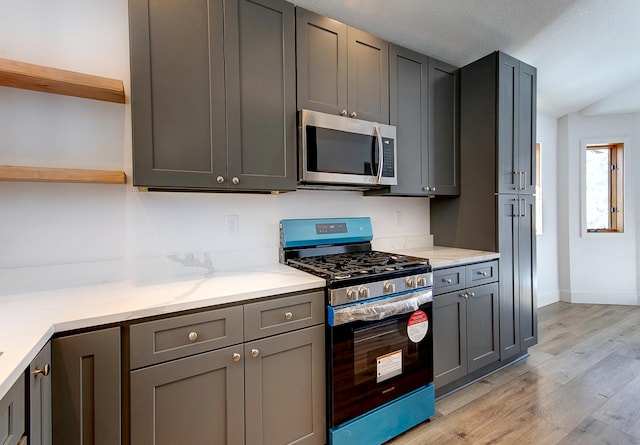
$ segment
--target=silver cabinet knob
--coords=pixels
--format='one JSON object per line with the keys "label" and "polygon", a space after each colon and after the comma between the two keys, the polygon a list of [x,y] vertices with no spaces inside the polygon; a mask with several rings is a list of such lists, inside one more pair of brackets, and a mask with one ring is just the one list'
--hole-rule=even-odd
{"label": "silver cabinet knob", "polygon": [[385,284],[384,282],[383,288],[386,293],[394,293],[396,290],[396,286],[395,284],[390,282],[386,282]]}
{"label": "silver cabinet knob", "polygon": [[224,183],[225,179],[223,178],[225,177],[219,176],[216,178],[216,182],[220,184]]}
{"label": "silver cabinet knob", "polygon": [[236,185],[239,184],[240,181],[238,177],[233,177],[232,179],[232,183]]}
{"label": "silver cabinet knob", "polygon": [[416,280],[417,287],[422,287],[426,286],[426,281],[425,277],[421,276],[418,276]]}
{"label": "silver cabinet knob", "polygon": [[465,299],[467,299],[469,296],[469,294],[467,293],[462,293],[460,296]]}
{"label": "silver cabinet knob", "polygon": [[341,116],[347,116],[348,113],[346,109],[343,109],[340,113]]}
{"label": "silver cabinet knob", "polygon": [[430,187],[428,186],[424,186],[426,187],[422,187],[422,191],[426,191],[426,192],[430,191]]}
{"label": "silver cabinet knob", "polygon": [[351,301],[357,300],[357,291],[353,289],[348,289],[346,292],[347,298]]}
{"label": "silver cabinet knob", "polygon": [[357,117],[357,113],[355,111],[351,113],[350,116],[351,118],[355,118]]}
{"label": "silver cabinet knob", "polygon": [[45,364],[41,369],[36,369],[33,371],[33,375],[36,377],[41,375],[42,376],[48,376],[50,372],[50,366],[49,364]]}
{"label": "silver cabinet knob", "polygon": [[251,357],[255,358],[259,356],[259,350],[254,348],[255,349],[251,349]]}
{"label": "silver cabinet knob", "polygon": [[241,354],[237,353],[234,353],[232,356],[233,361],[235,362],[239,362],[241,358]]}
{"label": "silver cabinet knob", "polygon": [[197,340],[198,336],[198,334],[197,333],[193,331],[188,334],[188,337],[189,341],[193,342]]}
{"label": "silver cabinet knob", "polygon": [[484,277],[487,277],[488,275],[489,274],[485,271],[479,271],[478,274]]}
{"label": "silver cabinet knob", "polygon": [[415,282],[413,277],[408,277],[407,279],[406,277],[405,283],[408,288],[414,288],[415,286]]}
{"label": "silver cabinet knob", "polygon": [[452,282],[453,281],[449,278],[443,278],[442,281],[447,284],[451,284]]}
{"label": "silver cabinet knob", "polygon": [[294,317],[293,316],[292,312],[286,312],[284,315],[286,320],[290,320]]}
{"label": "silver cabinet knob", "polygon": [[436,190],[436,187],[434,186],[429,189],[433,192],[437,191]]}
{"label": "silver cabinet knob", "polygon": [[364,299],[365,298],[369,298],[370,296],[370,289],[366,287],[362,286],[364,287],[360,287],[358,291],[359,296]]}
{"label": "silver cabinet knob", "polygon": [[469,297],[474,297],[475,295],[475,293],[473,292],[469,292]]}

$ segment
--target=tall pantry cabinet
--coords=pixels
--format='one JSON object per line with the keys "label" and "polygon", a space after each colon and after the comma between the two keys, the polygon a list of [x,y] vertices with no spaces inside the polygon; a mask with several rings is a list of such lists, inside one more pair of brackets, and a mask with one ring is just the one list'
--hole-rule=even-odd
{"label": "tall pantry cabinet", "polygon": [[535,200],[533,195],[535,187],[536,89],[536,69],[502,52],[495,52],[462,68],[460,72],[460,105],[461,195],[455,198],[431,200],[431,229],[437,244],[450,246],[499,252],[500,288],[500,359],[505,360],[525,352],[527,348],[537,343],[536,278]]}

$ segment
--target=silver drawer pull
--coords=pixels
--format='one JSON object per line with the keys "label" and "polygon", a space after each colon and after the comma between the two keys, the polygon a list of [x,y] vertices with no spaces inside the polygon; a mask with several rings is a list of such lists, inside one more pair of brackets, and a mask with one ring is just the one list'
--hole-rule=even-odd
{"label": "silver drawer pull", "polygon": [[233,353],[232,358],[234,362],[239,362],[241,358],[241,354],[237,353]]}
{"label": "silver drawer pull", "polygon": [[469,292],[469,297],[474,297],[475,295],[475,293],[473,292]]}
{"label": "silver drawer pull", "polygon": [[469,296],[469,294],[465,292],[466,293],[463,293],[459,296],[465,299],[467,299]]}
{"label": "silver drawer pull", "polygon": [[259,353],[259,350],[257,349],[252,349],[251,352],[251,356],[254,358],[258,357]]}
{"label": "silver drawer pull", "polygon": [[294,317],[293,316],[292,312],[286,312],[284,315],[286,320],[290,320]]}
{"label": "silver drawer pull", "polygon": [[451,284],[452,282],[453,281],[449,278],[444,278],[446,279],[442,279],[443,282],[447,284]]}
{"label": "silver drawer pull", "polygon": [[197,340],[198,336],[199,335],[195,332],[193,331],[189,333],[188,336],[189,341],[193,342]]}
{"label": "silver drawer pull", "polygon": [[478,274],[484,277],[487,277],[488,275],[489,274],[485,271],[479,271]]}

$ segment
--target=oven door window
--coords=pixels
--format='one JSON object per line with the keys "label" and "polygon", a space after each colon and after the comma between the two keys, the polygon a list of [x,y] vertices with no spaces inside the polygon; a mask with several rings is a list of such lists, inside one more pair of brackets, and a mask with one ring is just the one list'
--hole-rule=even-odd
{"label": "oven door window", "polygon": [[[411,313],[378,321],[356,322],[331,328],[331,355],[332,427],[342,423],[429,383],[433,380],[432,361],[432,339],[431,328],[423,335],[418,336],[419,342],[412,341],[408,332]],[[427,319],[431,321],[431,302],[420,307]]]}
{"label": "oven door window", "polygon": [[375,176],[378,171],[378,144],[375,135],[367,135],[307,125],[306,129],[307,151],[307,170],[315,172],[337,173],[368,176]]}

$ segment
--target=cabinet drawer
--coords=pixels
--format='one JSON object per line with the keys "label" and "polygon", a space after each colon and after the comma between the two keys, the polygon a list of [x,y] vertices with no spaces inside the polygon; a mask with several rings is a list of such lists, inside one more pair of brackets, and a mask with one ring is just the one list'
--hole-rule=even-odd
{"label": "cabinet drawer", "polygon": [[459,290],[465,288],[465,266],[450,268],[434,271],[434,294],[438,295]]}
{"label": "cabinet drawer", "polygon": [[224,347],[239,343],[243,341],[242,322],[242,306],[232,307],[136,324],[130,327],[130,367],[133,369]]}
{"label": "cabinet drawer", "polygon": [[466,266],[466,287],[471,287],[498,281],[499,278],[498,273],[498,260],[494,261],[479,263]]}
{"label": "cabinet drawer", "polygon": [[309,293],[248,304],[244,306],[244,331],[245,341],[261,338],[319,324],[324,322],[324,291]]}
{"label": "cabinet drawer", "polygon": [[0,444],[15,445],[20,442],[25,430],[25,378],[22,374],[6,395],[0,401]]}

